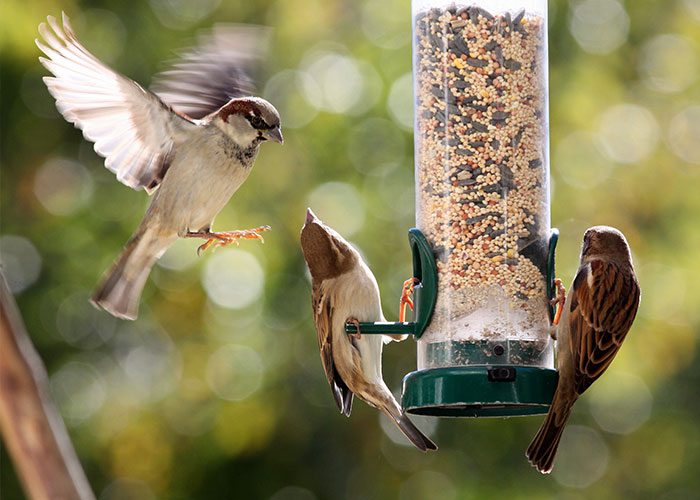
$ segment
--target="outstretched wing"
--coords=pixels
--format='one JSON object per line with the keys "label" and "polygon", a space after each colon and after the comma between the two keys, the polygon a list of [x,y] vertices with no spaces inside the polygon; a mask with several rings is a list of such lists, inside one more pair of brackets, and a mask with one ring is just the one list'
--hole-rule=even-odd
{"label": "outstretched wing", "polygon": [[596,260],[580,268],[573,285],[573,296],[568,317],[570,330],[574,364],[574,377],[576,390],[579,395],[588,388],[609,366],[619,349],[635,318],[640,298],[640,290],[635,276],[631,267],[622,267],[615,263]]}
{"label": "outstretched wing", "polygon": [[342,379],[335,367],[332,351],[332,319],[333,309],[329,296],[321,291],[319,287],[314,287],[312,294],[312,302],[316,329],[321,358],[324,370],[329,383],[336,403],[339,409],[344,415],[349,416],[352,408],[353,394]]}
{"label": "outstretched wing", "polygon": [[251,76],[268,50],[271,32],[269,28],[247,25],[219,24],[209,31],[202,32],[197,38],[197,46],[180,51],[178,59],[170,62],[168,69],[156,75],[151,89],[165,102],[176,110],[196,119],[201,118],[219,109],[233,98],[254,95],[256,91]]}
{"label": "outstretched wing", "polygon": [[187,129],[196,125],[190,118],[175,113],[155,95],[132,80],[114,71],[94,56],[79,42],[70,25],[68,17],[63,13],[62,26],[51,15],[38,28],[43,41],[36,40],[36,44],[47,57],[40,57],[40,62],[55,76],[43,78],[50,92],[56,100],[57,107],[65,119],[83,131],[84,137],[94,143],[94,150],[105,158],[105,166],[116,174],[118,180],[126,185],[135,189],[145,188],[149,191],[157,187],[169,165],[174,148],[184,139]]}

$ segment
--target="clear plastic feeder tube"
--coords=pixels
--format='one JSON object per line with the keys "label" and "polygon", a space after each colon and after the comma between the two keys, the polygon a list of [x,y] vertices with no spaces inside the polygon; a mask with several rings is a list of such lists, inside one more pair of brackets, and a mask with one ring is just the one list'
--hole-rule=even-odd
{"label": "clear plastic feeder tube", "polygon": [[554,356],[550,339],[546,274],[550,228],[548,135],[546,0],[482,0],[460,3],[436,0],[413,0],[413,18],[417,224],[433,247],[438,269],[438,301],[431,324],[419,341],[418,368],[503,364],[552,368]]}

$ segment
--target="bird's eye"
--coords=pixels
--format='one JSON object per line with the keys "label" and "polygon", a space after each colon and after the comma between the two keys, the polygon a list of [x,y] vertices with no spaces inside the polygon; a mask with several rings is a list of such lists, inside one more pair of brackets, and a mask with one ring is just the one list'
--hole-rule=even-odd
{"label": "bird's eye", "polygon": [[264,120],[260,117],[256,115],[249,118],[249,121],[252,127],[256,129],[262,129],[267,128],[267,125]]}

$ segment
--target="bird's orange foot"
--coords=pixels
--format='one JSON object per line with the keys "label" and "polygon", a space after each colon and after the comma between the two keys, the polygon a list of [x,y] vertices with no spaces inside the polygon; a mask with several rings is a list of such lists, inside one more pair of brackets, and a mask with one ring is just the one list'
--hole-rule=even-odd
{"label": "bird's orange foot", "polygon": [[348,336],[354,339],[361,339],[360,322],[355,318],[348,318],[345,322],[353,324],[356,328],[356,332],[354,333],[348,333]]}
{"label": "bird's orange foot", "polygon": [[557,290],[556,296],[550,303],[552,306],[557,305],[556,313],[552,322],[553,326],[557,326],[560,320],[566,300],[566,290],[561,280],[562,279],[554,279],[554,284]]}
{"label": "bird's orange foot", "polygon": [[202,238],[207,240],[204,244],[197,248],[198,255],[205,251],[213,245],[216,247],[223,247],[234,243],[238,245],[240,239],[254,239],[259,240],[264,243],[264,239],[261,233],[270,230],[270,226],[264,225],[252,229],[221,232],[212,232],[208,231],[190,232],[185,233],[184,237],[195,238]]}
{"label": "bird's orange foot", "polygon": [[400,300],[399,322],[405,322],[406,304],[413,312],[414,308],[414,304],[412,298],[413,291],[415,286],[419,281],[417,278],[413,277],[405,281],[402,288],[402,294]]}

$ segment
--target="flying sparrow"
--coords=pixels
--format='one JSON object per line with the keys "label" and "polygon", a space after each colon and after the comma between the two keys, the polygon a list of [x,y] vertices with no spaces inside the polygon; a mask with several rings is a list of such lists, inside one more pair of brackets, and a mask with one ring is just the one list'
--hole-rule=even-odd
{"label": "flying sparrow", "polygon": [[268,36],[263,28],[220,25],[200,37],[198,47],[184,51],[170,69],[156,76],[153,91],[114,71],[88,51],[77,39],[64,13],[62,27],[51,15],[38,27],[42,40],[35,43],[47,57],[39,60],[54,76],[43,79],[64,118],[82,130],[85,138],[93,142],[95,151],[105,158],[105,166],[116,174],[118,180],[135,190],[144,189],[153,196],[143,220],[92,296],[93,304],[120,318],[136,319],[142,289],[154,263],[179,236],[207,239],[200,251],[215,243],[219,246],[245,239],[262,239],[261,232],[270,228],[265,225],[248,231],[211,232],[213,220],[250,173],[261,143],[266,140],[282,143],[279,113],[269,102],[252,95],[254,89],[247,70],[263,56]]}
{"label": "flying sparrow", "polygon": [[358,334],[347,335],[345,331],[346,322],[365,322],[385,321],[381,306],[379,289],[374,276],[357,251],[339,234],[319,220],[309,208],[301,235],[302,250],[312,278],[312,300],[313,312],[322,363],[336,403],[341,413],[350,416],[354,394],[370,405],[380,410],[390,417],[411,442],[422,451],[434,450],[438,447],[408,419],[382,378],[381,360],[383,344],[393,339],[379,335],[362,335],[358,328]]}
{"label": "flying sparrow", "polygon": [[640,299],[640,289],[634,272],[630,249],[624,235],[616,229],[605,226],[597,226],[588,229],[584,236],[579,269],[564,305],[563,312],[556,331],[559,380],[551,406],[544,422],[528,448],[526,455],[533,466],[543,473],[551,472],[555,455],[564,428],[576,400],[608,367],[617,353],[635,318]]}

